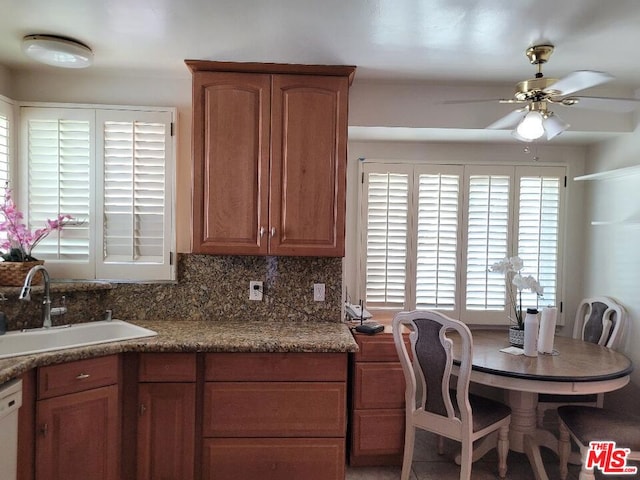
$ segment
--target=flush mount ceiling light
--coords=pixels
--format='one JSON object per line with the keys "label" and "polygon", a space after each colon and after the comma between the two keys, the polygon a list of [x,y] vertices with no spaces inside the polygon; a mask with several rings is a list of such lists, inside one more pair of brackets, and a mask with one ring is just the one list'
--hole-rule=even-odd
{"label": "flush mount ceiling light", "polygon": [[59,36],[35,34],[24,36],[22,43],[22,49],[25,54],[31,58],[39,62],[54,66],[66,68],[85,68],[91,65],[93,61],[93,53],[89,47],[75,40]]}
{"label": "flush mount ceiling light", "polygon": [[566,130],[570,125],[566,123],[552,112],[547,110],[547,103],[543,101],[541,102],[532,102],[527,108],[512,112],[521,117],[512,133],[513,136],[519,140],[529,142],[536,140],[545,136],[548,141]]}

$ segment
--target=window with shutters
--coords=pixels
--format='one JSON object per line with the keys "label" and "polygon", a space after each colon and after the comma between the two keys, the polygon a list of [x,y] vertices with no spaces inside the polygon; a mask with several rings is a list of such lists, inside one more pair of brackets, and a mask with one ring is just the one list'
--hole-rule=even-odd
{"label": "window with shutters", "polygon": [[52,276],[56,278],[135,281],[172,280],[176,278],[171,253],[174,249],[173,214],[173,185],[175,156],[171,129],[174,113],[171,109],[138,108],[89,108],[84,106],[71,108],[29,106],[21,109],[22,135],[22,166],[19,199],[31,228],[37,228],[60,213],[72,215],[76,221],[49,235],[34,251],[34,256],[45,261]]}
{"label": "window with shutters", "polygon": [[415,309],[437,309],[469,323],[498,324],[507,322],[509,313],[503,277],[490,272],[487,267],[506,256],[520,255],[525,265],[524,273],[534,275],[546,289],[542,300],[531,293],[523,293],[524,304],[532,306],[556,304],[560,301],[559,295],[561,255],[560,251],[565,167],[555,167],[401,164],[365,160],[362,165],[361,221],[360,274],[360,298],[365,299],[367,309],[392,312]]}
{"label": "window with shutters", "polygon": [[[13,151],[12,139],[14,126],[13,117],[13,106],[5,97],[0,96],[0,198],[4,198],[5,190],[11,178]],[[0,232],[0,242],[6,240],[6,232]]]}

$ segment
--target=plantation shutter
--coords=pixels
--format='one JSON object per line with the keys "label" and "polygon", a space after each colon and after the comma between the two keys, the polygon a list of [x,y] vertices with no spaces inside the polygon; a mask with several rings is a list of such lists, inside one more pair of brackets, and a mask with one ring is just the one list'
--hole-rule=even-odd
{"label": "plantation shutter", "polygon": [[65,226],[64,230],[52,232],[34,248],[32,255],[41,260],[45,260],[52,276],[70,278],[92,278],[93,268],[92,264],[93,256],[90,248],[92,223],[91,216],[90,166],[93,161],[92,139],[94,130],[93,114],[87,110],[22,108],[22,118],[25,134],[28,175],[23,181],[23,190],[27,192],[28,227],[33,230],[45,227],[48,219],[54,220],[59,214],[69,214],[78,222]]}
{"label": "plantation shutter", "polygon": [[365,295],[367,308],[403,308],[405,303],[408,222],[410,174],[412,169],[397,165],[392,166],[386,171],[376,171],[369,165],[364,165],[364,186],[365,196],[364,211],[366,212],[365,265],[366,288]]}
{"label": "plantation shutter", "polygon": [[98,278],[121,279],[131,279],[142,265],[146,269],[146,279],[166,279],[170,271],[171,231],[171,218],[172,188],[168,188],[172,178],[168,156],[171,146],[170,125],[172,116],[167,112],[139,112],[99,111],[97,117],[100,130],[98,137],[98,150],[102,163],[99,174],[102,200],[98,206],[102,244],[97,266]]}
{"label": "plantation shutter", "polygon": [[539,169],[520,167],[515,170],[519,183],[519,209],[517,217],[517,251],[524,263],[523,275],[533,275],[544,288],[544,296],[540,299],[533,293],[525,290],[522,294],[523,304],[533,307],[540,305],[556,305],[557,301],[558,271],[560,232],[560,217],[564,176],[564,168],[547,168],[542,176]]}
{"label": "plantation shutter", "polygon": [[509,256],[520,255],[524,263],[523,275],[533,275],[546,290],[540,302],[534,293],[523,292],[522,298],[524,307],[559,303],[561,237],[565,167],[494,165],[391,164],[380,161],[366,161],[362,166],[360,283],[360,295],[366,292],[366,306],[376,314],[376,310],[437,309],[471,324],[499,325],[507,323],[511,314],[503,275],[490,272],[490,265]]}
{"label": "plantation shutter", "polygon": [[174,245],[173,219],[174,149],[171,131],[172,111],[165,109],[138,109],[134,107],[92,108],[85,106],[63,108],[51,107],[22,107],[23,158],[20,190],[23,210],[27,212],[31,229],[44,227],[46,219],[53,219],[59,214],[69,214],[81,222],[75,225],[66,225],[60,233],[54,231],[32,252],[36,258],[45,259],[52,278],[138,281],[175,280],[175,269],[171,261],[171,250]]}
{"label": "plantation shutter", "polygon": [[9,106],[0,100],[0,194],[4,195],[5,186],[9,180],[9,173],[10,153],[9,149],[10,135],[10,117]]}
{"label": "plantation shutter", "polygon": [[469,311],[475,311],[472,315],[489,317],[496,314],[480,315],[478,311],[497,310],[505,310],[505,287],[503,277],[488,273],[488,266],[508,255],[509,230],[510,190],[512,169],[505,169],[503,175],[493,167],[468,167],[466,182],[468,186],[466,242],[467,242],[465,278],[466,292],[465,306],[466,312],[461,316],[465,319],[470,316]]}
{"label": "plantation shutter", "polygon": [[418,196],[417,233],[416,287],[416,307],[452,311],[456,311],[458,244],[460,211],[459,206],[461,194],[460,185],[463,172],[463,167],[447,166],[430,166],[428,167],[416,167],[415,188]]}
{"label": "plantation shutter", "polygon": [[[5,187],[8,183],[10,179],[10,161],[11,157],[10,146],[10,136],[12,133],[12,120],[11,105],[0,99],[0,194],[4,200],[5,191]],[[6,232],[0,232],[0,244],[6,240]],[[4,220],[4,218],[0,218],[0,222]],[[0,251],[4,253],[4,249]]]}

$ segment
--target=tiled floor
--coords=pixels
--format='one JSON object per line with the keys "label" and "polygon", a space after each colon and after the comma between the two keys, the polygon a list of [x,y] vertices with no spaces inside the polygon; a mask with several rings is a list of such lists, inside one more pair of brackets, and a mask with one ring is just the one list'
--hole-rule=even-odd
{"label": "tiled floor", "polygon": [[[414,456],[411,480],[458,480],[460,470],[453,460],[454,455],[458,447],[456,442],[446,441],[445,454],[441,456],[437,454],[435,435],[419,430],[416,436],[416,447],[414,451]],[[346,480],[400,480],[401,467],[347,467]],[[507,479],[514,480],[536,480],[527,458],[524,454],[509,451]],[[493,480],[498,479],[497,466],[497,455],[494,450],[473,465],[471,476],[473,480]],[[547,474],[550,480],[559,480],[558,460],[555,454],[543,449],[543,458]],[[570,465],[568,480],[578,480],[579,467]]]}

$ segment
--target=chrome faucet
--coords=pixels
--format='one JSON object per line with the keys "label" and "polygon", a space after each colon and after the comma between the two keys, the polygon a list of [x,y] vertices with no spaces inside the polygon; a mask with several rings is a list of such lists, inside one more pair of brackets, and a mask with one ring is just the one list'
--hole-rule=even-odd
{"label": "chrome faucet", "polygon": [[30,301],[31,299],[31,285],[33,278],[38,271],[41,271],[44,279],[44,290],[42,306],[42,313],[41,315],[43,328],[49,328],[52,326],[51,317],[50,281],[49,273],[43,265],[37,265],[30,269],[25,279],[25,282],[19,296],[19,300]]}

